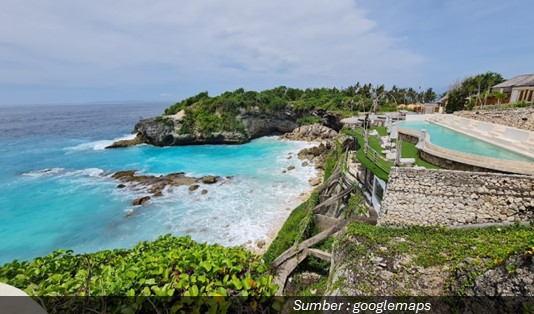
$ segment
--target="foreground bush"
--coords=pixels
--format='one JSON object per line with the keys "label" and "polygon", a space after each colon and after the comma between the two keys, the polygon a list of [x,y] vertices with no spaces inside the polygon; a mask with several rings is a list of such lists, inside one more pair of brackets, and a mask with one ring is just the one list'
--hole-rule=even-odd
{"label": "foreground bush", "polygon": [[142,242],[131,249],[121,249],[101,251],[95,253],[74,255],[71,251],[58,250],[47,256],[24,262],[15,261],[0,267],[0,281],[18,287],[32,296],[47,296],[44,303],[52,307],[60,303],[80,301],[82,296],[117,296],[126,298],[114,300],[116,306],[124,305],[124,300],[137,304],[137,309],[143,308],[143,302],[152,305],[162,303],[173,305],[175,310],[182,308],[188,301],[186,297],[211,296],[212,298],[193,298],[196,304],[213,302],[211,308],[228,308],[229,304],[224,304],[228,297],[236,297],[247,302],[261,301],[262,298],[273,295],[277,287],[273,284],[266,267],[259,257],[240,247],[229,248],[218,245],[199,244],[188,237],[176,237],[165,235],[152,242]]}

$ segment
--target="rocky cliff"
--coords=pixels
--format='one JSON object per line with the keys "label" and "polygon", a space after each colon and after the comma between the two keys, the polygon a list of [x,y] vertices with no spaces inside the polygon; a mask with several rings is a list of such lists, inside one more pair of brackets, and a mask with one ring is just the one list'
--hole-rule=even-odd
{"label": "rocky cliff", "polygon": [[496,228],[460,229],[452,229],[429,227],[395,228],[377,227],[353,224],[337,236],[338,242],[333,250],[333,269],[331,273],[329,294],[334,295],[364,295],[373,296],[396,295],[425,296],[479,296],[483,297],[526,296],[534,296],[534,247],[531,247],[533,226],[512,226]]}
{"label": "rocky cliff", "polygon": [[182,111],[174,115],[165,115],[141,120],[135,126],[133,132],[138,134],[134,140],[119,141],[112,144],[107,148],[125,147],[144,143],[156,146],[172,146],[202,144],[241,144],[263,136],[284,134],[292,131],[299,126],[297,122],[299,118],[312,115],[320,118],[322,124],[338,131],[341,127],[339,122],[340,117],[323,110],[309,111],[297,111],[289,108],[272,112],[264,112],[257,109],[248,111],[243,110],[236,117],[236,122],[243,126],[232,131],[226,131],[222,129],[209,132],[202,132],[194,127],[184,132],[184,124],[188,123],[188,118],[186,113]]}

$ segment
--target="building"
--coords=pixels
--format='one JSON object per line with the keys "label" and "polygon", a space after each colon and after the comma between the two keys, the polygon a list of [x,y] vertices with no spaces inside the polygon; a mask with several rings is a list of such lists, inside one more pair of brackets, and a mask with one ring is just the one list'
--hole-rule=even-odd
{"label": "building", "polygon": [[510,95],[510,103],[522,101],[525,101],[529,103],[534,103],[534,74],[530,74],[526,75],[520,75],[492,87],[492,91],[498,91]]}

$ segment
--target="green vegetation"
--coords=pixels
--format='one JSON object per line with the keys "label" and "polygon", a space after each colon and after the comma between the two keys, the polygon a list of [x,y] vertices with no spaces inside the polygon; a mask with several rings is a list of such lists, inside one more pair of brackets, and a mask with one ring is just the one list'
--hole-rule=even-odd
{"label": "green vegetation", "polygon": [[517,102],[499,105],[491,105],[480,107],[481,106],[476,106],[472,109],[474,110],[478,110],[482,111],[487,110],[495,110],[512,109],[530,107],[533,105],[525,101],[519,101],[521,102]]}
{"label": "green vegetation", "polygon": [[161,122],[170,127],[174,127],[174,121],[169,118],[161,116],[159,116],[155,118],[155,121]]}
{"label": "green vegetation", "polygon": [[354,215],[357,216],[366,216],[368,213],[368,209],[364,202],[366,202],[363,195],[362,195],[361,191],[357,191],[356,193],[352,194],[348,201],[348,203],[343,215],[345,219],[349,218]]}
{"label": "green vegetation", "polygon": [[[356,138],[360,147],[356,152],[356,156],[360,163],[361,163],[374,174],[382,180],[387,181],[389,177],[389,171],[385,171],[365,155],[364,146],[364,141],[363,136],[361,133],[361,129],[355,131],[353,130],[344,129],[343,132],[348,135],[352,136]],[[376,147],[376,142],[374,144],[371,136],[370,143],[370,147],[380,152],[382,150],[377,150],[380,146]],[[389,163],[386,165],[390,170],[392,166],[393,168],[393,163]]]}
{"label": "green vegetation", "polygon": [[343,152],[340,143],[336,141],[335,144],[335,149],[331,149],[328,153],[325,160],[324,167],[324,182],[325,182],[329,179],[332,174],[339,159],[342,156]]}
{"label": "green vegetation", "polygon": [[[191,133],[194,129],[204,134],[220,131],[230,131],[245,132],[244,125],[236,118],[243,110],[249,111],[256,110],[263,112],[278,112],[285,108],[290,108],[297,112],[304,113],[318,109],[326,110],[344,116],[351,116],[360,111],[396,111],[396,104],[401,101],[410,102],[415,102],[423,100],[430,101],[436,97],[431,88],[419,93],[411,88],[398,88],[394,86],[391,90],[386,90],[384,85],[374,87],[370,84],[361,85],[358,83],[343,89],[331,88],[298,89],[282,86],[258,92],[254,91],[245,91],[242,87],[232,92],[225,92],[218,96],[211,97],[205,91],[176,103],[165,110],[165,115],[172,115],[184,110],[185,114],[185,123],[182,124],[178,133],[182,134]],[[310,124],[319,122],[319,117],[307,115],[296,121],[301,125]]]}
{"label": "green vegetation", "polygon": [[309,125],[319,123],[321,120],[321,118],[317,116],[307,116],[297,119],[297,124],[301,125],[299,126],[305,125]]}
{"label": "green vegetation", "polygon": [[[346,134],[355,137],[358,141],[360,147],[356,153],[356,156],[361,163],[374,174],[381,179],[387,181],[389,177],[389,171],[394,166],[393,162],[380,159],[376,162],[369,158],[371,157],[365,155],[364,146],[364,141],[362,133],[362,129],[353,130],[343,129],[342,131]],[[441,169],[441,168],[426,161],[421,159],[418,151],[414,144],[404,141],[402,145],[401,156],[404,158],[415,158],[415,164],[429,169]],[[380,145],[380,140],[374,136],[369,136],[369,144],[370,148],[378,152],[380,156],[384,157],[385,155],[381,153],[382,149]],[[369,130],[377,130],[380,136],[388,135],[385,127],[376,127]]]}
{"label": "green vegetation", "polygon": [[308,200],[297,207],[290,214],[277,236],[273,241],[263,256],[264,261],[268,264],[270,264],[281,254],[295,244],[295,242],[300,242],[308,237],[310,230],[314,227],[310,225],[311,209],[318,203],[318,193],[314,191]]}
{"label": "green vegetation", "polygon": [[[346,246],[346,250],[355,258],[360,258],[371,253],[386,258],[401,254],[408,254],[413,257],[412,262],[416,265],[427,267],[448,264],[454,267],[467,258],[475,258],[480,262],[484,269],[489,269],[502,264],[512,254],[528,254],[528,250],[534,245],[534,225],[524,226],[519,225],[504,227],[496,227],[469,229],[450,229],[439,227],[427,227],[417,226],[402,228],[377,227],[359,223],[351,223],[347,228],[347,233],[340,246]],[[358,246],[351,243],[350,237],[355,237],[358,242]],[[387,247],[387,251],[376,250],[380,247]]]}
{"label": "green vegetation", "polygon": [[[120,296],[143,297],[133,304],[136,310],[151,308],[151,303],[163,302],[188,309],[187,299],[180,299],[179,296],[219,296],[218,302],[205,305],[200,304],[214,299],[195,299],[195,306],[223,310],[231,305],[224,298],[234,296],[249,296],[249,300],[259,300],[263,297],[273,295],[277,288],[272,282],[272,276],[268,275],[267,267],[258,257],[240,247],[229,248],[218,245],[199,244],[188,237],[176,237],[165,235],[152,242],[142,242],[131,249],[106,250],[94,253],[74,255],[71,251],[58,250],[47,256],[24,262],[15,261],[0,267],[0,281],[20,288],[32,296]],[[45,298],[49,306],[54,306],[54,298]],[[84,298],[72,298],[73,302],[82,302]],[[151,295],[159,298],[148,299]]]}
{"label": "green vegetation", "polygon": [[487,100],[490,96],[503,97],[500,95],[495,95],[491,93],[491,87],[496,85],[504,81],[502,75],[494,72],[488,72],[486,73],[468,77],[463,80],[452,85],[452,86],[447,93],[448,97],[446,108],[447,113],[453,113],[451,112],[467,109],[471,109],[476,106],[484,106],[487,104]]}
{"label": "green vegetation", "polygon": [[415,163],[416,165],[424,167],[428,169],[443,169],[440,167],[432,164],[420,158],[420,155],[418,150],[415,146],[415,144],[405,141],[403,141],[402,144],[401,152],[401,156],[404,158],[415,158],[416,162]]}

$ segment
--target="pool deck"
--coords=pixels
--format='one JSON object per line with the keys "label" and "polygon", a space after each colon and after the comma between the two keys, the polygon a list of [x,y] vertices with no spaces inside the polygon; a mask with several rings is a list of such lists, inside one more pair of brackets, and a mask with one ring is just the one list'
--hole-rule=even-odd
{"label": "pool deck", "polygon": [[479,121],[452,115],[441,114],[428,117],[426,121],[451,129],[458,132],[503,148],[534,159],[534,132],[529,131],[502,125]]}
{"label": "pool deck", "polygon": [[[431,122],[475,138],[523,155],[534,158],[534,132],[527,131],[500,125],[468,119],[452,115],[438,114],[426,116],[425,121]],[[496,170],[500,172],[534,175],[534,162],[517,161],[494,158],[465,153],[445,148],[432,144],[430,135],[426,133],[426,137],[420,149],[426,153],[437,157],[468,165],[491,170]],[[419,137],[420,132],[410,129],[399,127],[398,132],[412,136]]]}

